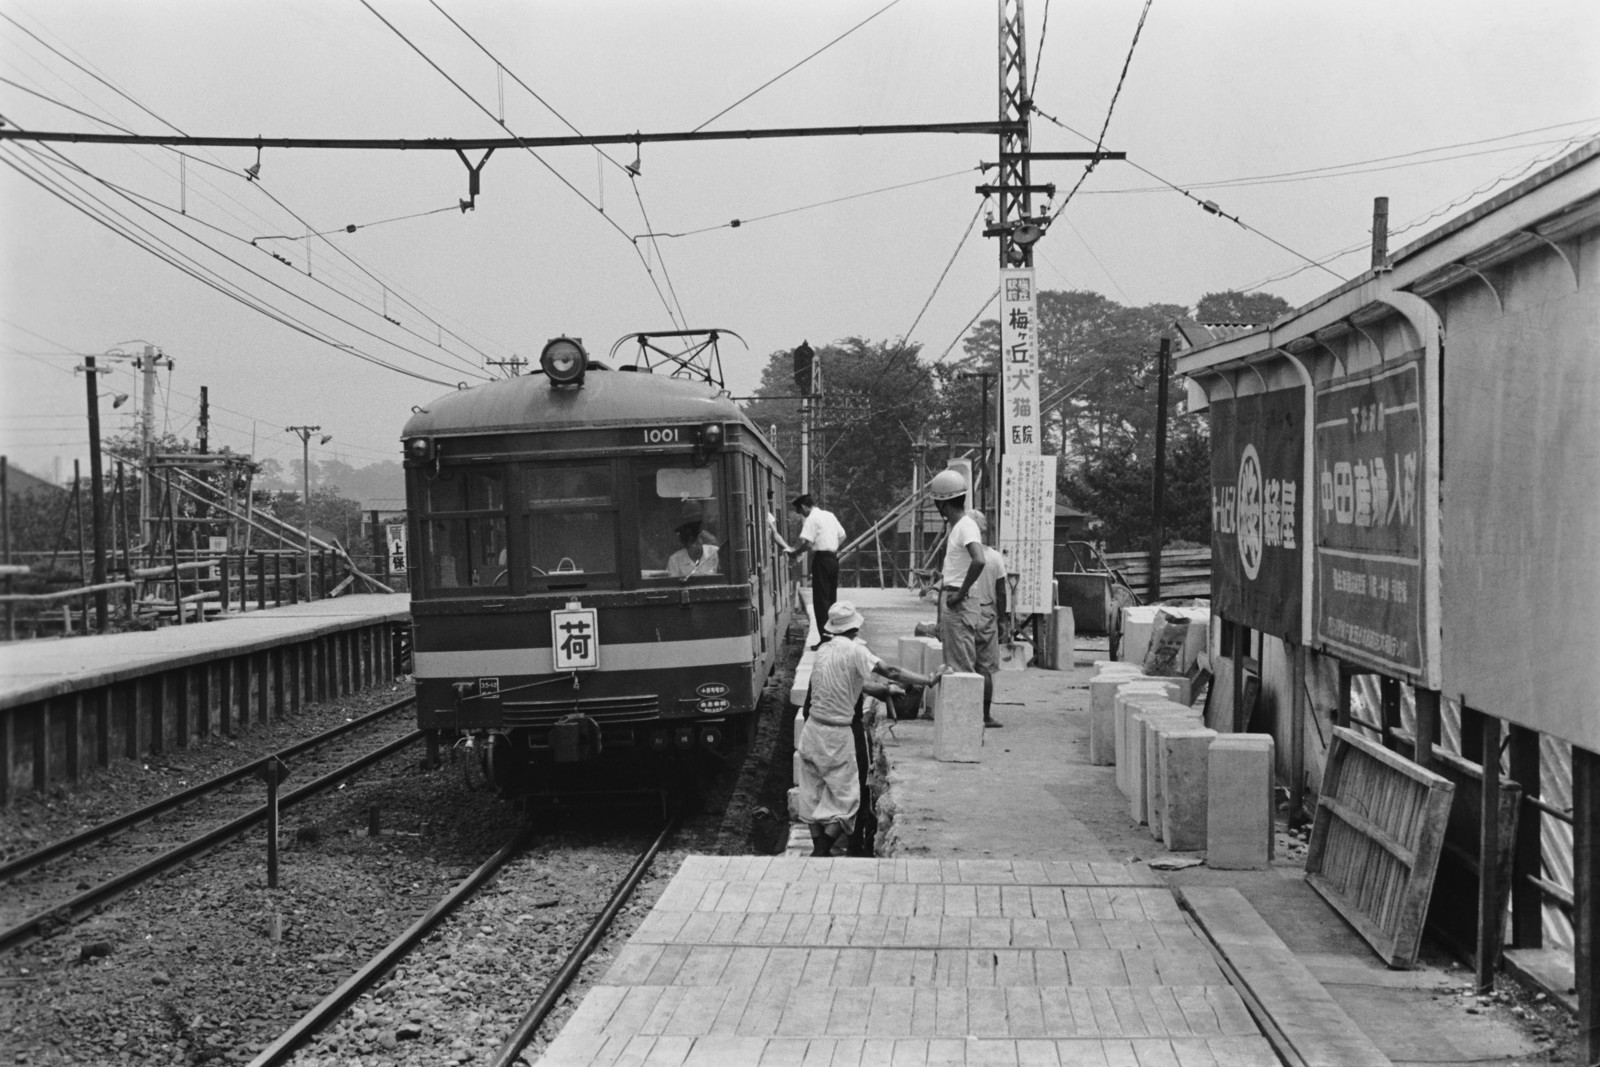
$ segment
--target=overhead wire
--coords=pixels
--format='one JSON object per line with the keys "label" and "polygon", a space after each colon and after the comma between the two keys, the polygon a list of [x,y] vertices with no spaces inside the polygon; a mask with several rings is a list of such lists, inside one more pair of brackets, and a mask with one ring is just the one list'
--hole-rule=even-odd
{"label": "overhead wire", "polygon": [[1095,140],[1095,158],[1090,159],[1071,190],[1052,214],[1051,221],[1060,216],[1084,182],[1095,169],[1099,161],[1098,155],[1102,150],[1105,136],[1108,131],[1111,119],[1130,68],[1132,59],[1153,0],[1145,1],[1101,128],[1100,134]]}
{"label": "overhead wire", "polygon": [[743,96],[694,128],[691,132],[697,132],[736,108],[757,94],[841,41],[898,4],[901,0],[890,0],[890,2],[844,32],[769,80]]}
{"label": "overhead wire", "polygon": [[669,238],[680,238],[693,236],[722,229],[739,228],[758,222],[866,197],[966,175],[983,168],[979,165],[943,174],[856,193],[747,218],[677,233],[664,232],[635,235],[635,239],[646,237]]}
{"label": "overhead wire", "polygon": [[[1131,159],[1124,157],[1124,162],[1194,202],[1208,213],[1233,222],[1248,231],[1301,259],[1311,266],[1325,271],[1342,282],[1348,280],[1323,264],[1281,242],[1237,217],[1226,213],[1214,202],[1200,199],[1188,190],[1171,182]],[[1086,140],[1090,139],[1084,134],[1035,106],[1033,110],[1042,117],[1056,125]],[[1061,210],[1067,205],[1063,201]],[[1061,214],[1059,208],[1054,215]]]}
{"label": "overhead wire", "polygon": [[[87,65],[61,51],[12,17],[0,11],[0,16],[52,53],[160,123],[181,134],[185,131],[150,108],[112,81]],[[455,340],[477,353],[485,361],[491,357],[455,330],[446,330],[442,323],[406,296],[401,288],[379,277],[337,245],[323,241],[340,256],[363,273],[374,283],[396,296],[422,318],[434,325],[441,335],[446,332]],[[258,180],[254,185],[280,209],[287,213],[308,230],[314,230],[313,226],[274,195]],[[169,152],[181,158],[223,171],[236,177],[240,173],[233,168],[168,147]],[[439,347],[475,371],[481,369],[440,343]],[[104,119],[95,119],[121,132],[131,132],[119,125]],[[59,106],[71,108],[63,102],[44,97]],[[246,210],[251,211],[235,198],[228,196]],[[94,117],[82,111],[85,117]]]}
{"label": "overhead wire", "polygon": [[368,0],[358,0],[366,9],[425,62],[511,137],[519,142],[519,146],[543,166],[564,185],[599,215],[606,223],[630,242],[646,271],[670,319],[677,322],[672,306],[656,281],[652,270],[630,235],[597,204],[530,146],[501,119],[447,72],[401,30],[376,10]]}
{"label": "overhead wire", "polygon": [[[387,344],[422,360],[448,370],[454,369],[434,358],[423,353],[407,348],[381,336],[352,321],[341,316],[276,282],[268,278],[180,227],[163,218],[147,207],[135,201],[133,205],[145,212],[220,258],[256,277],[282,292],[308,305],[314,309],[374,339]],[[116,186],[83,167],[53,148],[38,150],[22,149],[38,159],[41,151],[47,152],[70,169],[128,199]],[[378,364],[407,373],[412,373],[385,361],[378,361]],[[437,384],[451,384],[443,381]],[[423,379],[433,381],[438,381],[434,379]],[[150,231],[143,230],[147,235]],[[113,210],[102,203],[109,210]]]}
{"label": "overhead wire", "polygon": [[1045,1],[1038,45],[1035,53],[1034,72],[1028,90],[1028,96],[1030,100],[1035,96],[1039,73],[1042,63],[1043,50],[1047,34],[1050,9],[1050,0]]}
{"label": "overhead wire", "polygon": [[[334,341],[316,329],[263,302],[234,283],[224,279],[111,207],[68,179],[78,194],[97,205],[101,214],[54,185],[42,174],[21,165],[16,151],[0,154],[0,161],[43,189],[102,225],[204,284],[258,312],[314,339],[368,362],[405,375],[445,386],[454,384],[408,370],[346,344]],[[181,228],[173,227],[203,247],[273,287],[302,299],[279,284],[225,255]],[[62,175],[34,152],[25,152],[35,165],[46,168],[51,174]],[[372,333],[336,315],[332,316],[362,332]],[[51,152],[54,156],[79,169],[59,153]],[[95,175],[84,171],[87,177],[99,181]],[[134,231],[144,234],[145,238],[137,237]]]}

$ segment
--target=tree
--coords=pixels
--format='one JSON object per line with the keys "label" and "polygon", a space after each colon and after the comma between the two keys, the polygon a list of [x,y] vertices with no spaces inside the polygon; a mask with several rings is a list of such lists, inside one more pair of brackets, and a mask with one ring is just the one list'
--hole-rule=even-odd
{"label": "tree", "polygon": [[[928,368],[918,362],[919,346],[849,337],[815,349],[815,358],[821,365],[822,392],[818,403],[817,432],[812,443],[813,466],[822,472],[810,489],[819,504],[836,513],[851,535],[865,531],[910,490],[915,441],[923,434],[938,404],[938,392]],[[792,350],[771,353],[754,401],[747,404],[747,414],[764,432],[776,427],[776,445],[787,464],[791,497],[799,492],[801,402],[792,398],[800,392],[793,378]],[[776,510],[784,509],[789,501],[780,501]]]}
{"label": "tree", "polygon": [[1197,303],[1195,318],[1199,323],[1265,323],[1273,321],[1292,310],[1292,305],[1276,295],[1261,291],[1246,293],[1238,291],[1220,291],[1204,294]]}
{"label": "tree", "polygon": [[[1066,491],[1078,506],[1101,520],[1100,536],[1109,551],[1133,551],[1148,548],[1153,522],[1153,494],[1154,458],[1124,445],[1095,454],[1067,479]],[[1169,433],[1163,513],[1165,541],[1209,545],[1211,535],[1209,430],[1204,420],[1186,417],[1174,422]]]}

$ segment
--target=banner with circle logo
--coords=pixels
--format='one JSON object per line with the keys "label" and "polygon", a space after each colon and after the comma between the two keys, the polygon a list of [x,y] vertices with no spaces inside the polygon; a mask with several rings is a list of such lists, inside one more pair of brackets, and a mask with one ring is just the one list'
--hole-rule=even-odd
{"label": "banner with circle logo", "polygon": [[1276,636],[1300,639],[1302,591],[1301,563],[1306,533],[1302,524],[1305,390],[1301,386],[1233,399],[1211,401],[1212,487],[1212,607],[1221,617]]}

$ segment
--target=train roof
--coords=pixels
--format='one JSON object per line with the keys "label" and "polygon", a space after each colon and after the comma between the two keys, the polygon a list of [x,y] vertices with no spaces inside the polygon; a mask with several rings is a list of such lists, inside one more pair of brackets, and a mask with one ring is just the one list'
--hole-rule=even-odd
{"label": "train roof", "polygon": [[609,370],[592,362],[581,387],[553,387],[543,374],[527,374],[449,393],[420,408],[404,426],[402,437],[445,436],[653,424],[738,422],[755,429],[736,403],[724,392],[703,381],[691,381],[643,372]]}

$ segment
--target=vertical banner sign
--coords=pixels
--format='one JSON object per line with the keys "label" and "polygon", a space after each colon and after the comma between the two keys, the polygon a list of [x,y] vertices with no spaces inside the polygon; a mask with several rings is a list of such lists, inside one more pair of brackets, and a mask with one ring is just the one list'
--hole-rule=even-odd
{"label": "vertical banner sign", "polygon": [[1301,387],[1211,402],[1212,476],[1212,595],[1214,608],[1220,616],[1272,635],[1301,640],[1302,568],[1305,534],[1302,525],[1305,391]]}
{"label": "vertical banner sign", "polygon": [[390,573],[402,575],[406,573],[407,526],[403,523],[386,525],[386,539],[388,550]]}
{"label": "vertical banner sign", "polygon": [[1419,681],[1424,673],[1423,638],[1422,431],[1420,352],[1407,359],[1318,387],[1315,406],[1316,536],[1315,637],[1320,646],[1343,659]]}
{"label": "vertical banner sign", "polygon": [[1001,273],[1001,397],[1005,438],[1001,452],[1036,455],[1040,452],[1039,426],[1039,350],[1037,324],[1037,305],[1033,270],[1029,268],[1002,268]]}
{"label": "vertical banner sign", "polygon": [[1017,577],[1012,611],[1019,614],[1046,613],[1052,610],[1053,550],[1056,478],[1056,457],[1008,453],[1002,459],[1000,504],[1002,516],[1011,516],[1002,525],[999,547],[1006,558],[1008,573]]}

